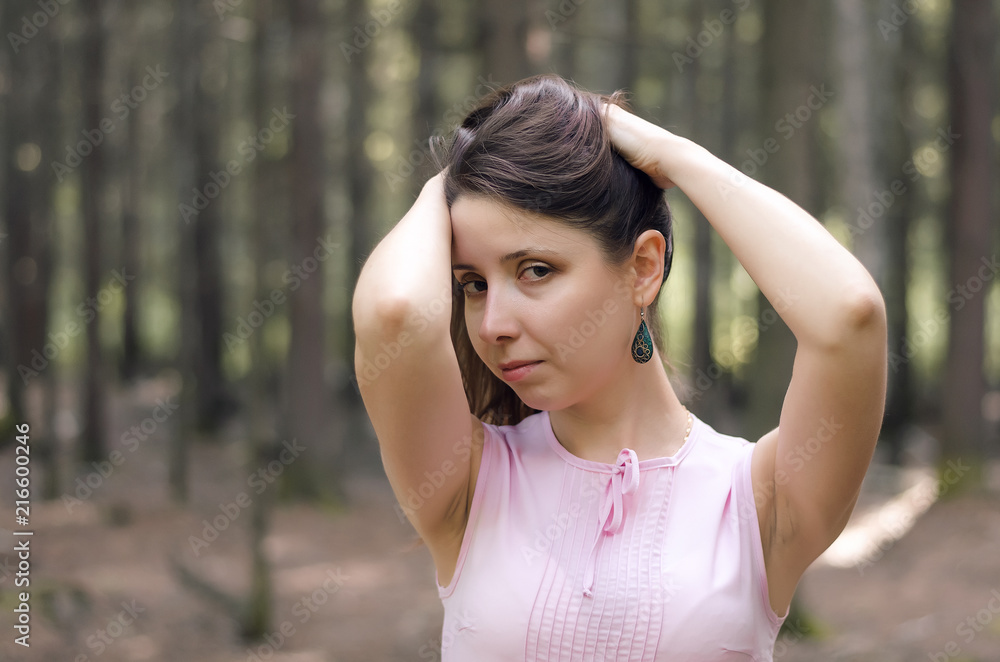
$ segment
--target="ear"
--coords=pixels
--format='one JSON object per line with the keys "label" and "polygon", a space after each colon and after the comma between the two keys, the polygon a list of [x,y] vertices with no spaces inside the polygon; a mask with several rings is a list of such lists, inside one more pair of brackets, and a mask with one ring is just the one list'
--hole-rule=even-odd
{"label": "ear", "polygon": [[643,305],[648,306],[656,297],[663,283],[663,273],[665,261],[666,242],[661,232],[651,229],[645,231],[637,238],[631,261],[633,271],[635,275],[634,289],[636,298],[635,303],[637,308]]}

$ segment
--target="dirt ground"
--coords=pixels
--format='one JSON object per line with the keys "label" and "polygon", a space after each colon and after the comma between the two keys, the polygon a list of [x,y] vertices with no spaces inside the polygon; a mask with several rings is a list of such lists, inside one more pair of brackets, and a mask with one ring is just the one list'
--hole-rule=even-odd
{"label": "dirt ground", "polygon": [[[0,569],[0,660],[59,662],[241,662],[252,660],[299,662],[396,662],[439,659],[442,608],[435,589],[433,564],[425,547],[410,550],[414,530],[398,517],[386,478],[376,472],[352,472],[346,486],[353,505],[347,512],[330,512],[308,506],[278,506],[266,545],[274,585],[272,635],[252,646],[240,641],[234,620],[217,604],[183,583],[171,564],[171,557],[231,594],[245,593],[249,587],[248,516],[238,517],[206,547],[194,551],[189,537],[202,535],[203,520],[213,518],[245,488],[247,475],[234,461],[241,451],[235,442],[192,450],[192,503],[186,510],[168,505],[164,448],[155,446],[133,454],[91,496],[70,508],[60,500],[32,503],[30,649],[14,644],[16,558]],[[797,589],[804,608],[821,630],[820,638],[804,638],[795,623],[777,642],[774,659],[789,662],[829,660],[896,662],[922,660],[1000,662],[1000,493],[988,492],[936,502],[901,540],[885,547],[870,565],[841,568],[815,564]],[[8,447],[0,458],[0,527],[13,528],[13,449]],[[867,485],[855,519],[892,496]]]}

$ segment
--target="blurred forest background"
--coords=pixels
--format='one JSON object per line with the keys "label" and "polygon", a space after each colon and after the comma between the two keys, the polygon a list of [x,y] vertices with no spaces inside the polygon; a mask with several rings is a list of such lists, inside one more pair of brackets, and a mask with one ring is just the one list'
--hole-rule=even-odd
{"label": "blurred forest background", "polygon": [[[441,614],[428,553],[403,551],[414,535],[395,505],[356,385],[350,301],[359,269],[376,243],[399,220],[431,173],[428,138],[448,134],[487,89],[536,73],[555,72],[595,91],[630,90],[634,112],[700,144],[808,209],[872,271],[889,311],[889,392],[880,444],[857,516],[906,501],[910,515],[880,516],[865,554],[808,574],[777,658],[794,661],[836,651],[847,659],[1000,659],[1000,619],[983,621],[991,589],[1000,589],[996,462],[1000,455],[1000,372],[998,26],[997,0],[722,0],[659,2],[648,0],[288,0],[4,0],[0,13],[0,274],[0,500],[1,556],[14,545],[10,529],[32,528],[32,649],[13,645],[14,558],[0,572],[2,659],[209,660],[440,660]],[[675,265],[662,296],[671,376],[685,404],[720,431],[754,440],[775,425],[792,367],[795,340],[719,237],[679,191],[669,192],[676,220]],[[31,523],[15,524],[16,424],[30,424]],[[967,615],[982,625],[968,642],[956,628]]]}

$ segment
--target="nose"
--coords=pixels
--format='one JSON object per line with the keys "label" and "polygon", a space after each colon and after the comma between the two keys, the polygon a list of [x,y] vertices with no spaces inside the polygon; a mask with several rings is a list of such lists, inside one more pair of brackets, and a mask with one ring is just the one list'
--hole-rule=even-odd
{"label": "nose", "polygon": [[510,296],[505,296],[500,287],[494,287],[487,290],[486,299],[483,309],[483,314],[479,327],[479,336],[485,343],[496,343],[506,338],[516,338],[519,333],[518,319],[516,314],[516,304]]}

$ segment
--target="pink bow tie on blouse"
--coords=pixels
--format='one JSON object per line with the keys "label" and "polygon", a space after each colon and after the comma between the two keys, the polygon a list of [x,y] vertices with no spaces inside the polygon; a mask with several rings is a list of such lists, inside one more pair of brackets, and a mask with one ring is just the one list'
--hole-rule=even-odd
{"label": "pink bow tie on blouse", "polygon": [[602,526],[595,540],[585,570],[584,595],[590,597],[592,593],[597,547],[604,534],[615,534],[620,530],[623,523],[623,496],[637,491],[639,484],[639,471],[637,454],[633,450],[626,448],[620,451],[605,491],[599,516],[599,522]]}

